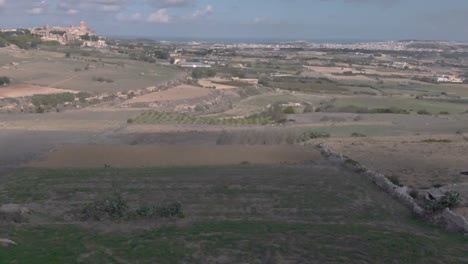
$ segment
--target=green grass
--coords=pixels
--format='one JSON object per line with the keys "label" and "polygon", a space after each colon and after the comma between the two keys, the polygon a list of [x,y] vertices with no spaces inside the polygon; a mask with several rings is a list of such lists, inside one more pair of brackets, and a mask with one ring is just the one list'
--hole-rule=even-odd
{"label": "green grass", "polygon": [[[19,225],[0,223],[0,234],[17,242],[18,246],[0,249],[0,263],[111,263],[115,262],[146,263],[260,263],[264,262],[375,263],[462,263],[468,261],[466,248],[467,238],[456,234],[451,234],[415,220],[408,210],[380,190],[363,176],[319,162],[314,164],[257,166],[249,165],[173,168],[53,170],[25,170],[3,177],[0,189],[0,202],[5,203],[36,204],[36,212],[29,222]],[[186,217],[182,219],[127,222],[86,222],[86,225],[76,224],[72,212],[96,198],[117,191],[132,205],[178,200],[181,204]]]}
{"label": "green grass", "polygon": [[274,124],[270,117],[264,116],[256,116],[241,118],[224,118],[224,119],[212,117],[205,117],[193,116],[182,114],[175,113],[157,112],[144,112],[137,117],[128,121],[128,123],[143,124],[159,124],[163,123],[172,124],[193,124],[216,125],[265,125]]}
{"label": "green grass", "polygon": [[350,106],[351,105],[358,107],[375,108],[388,108],[393,107],[404,110],[418,112],[416,111],[426,110],[432,114],[437,114],[441,112],[447,112],[451,114],[457,114],[462,112],[466,110],[466,105],[447,102],[435,102],[427,100],[418,100],[409,98],[395,97],[355,97],[353,98],[343,98],[337,99],[333,106],[337,107],[337,108]]}
{"label": "green grass", "polygon": [[235,222],[208,222],[189,225],[185,227],[164,227],[157,230],[132,233],[125,236],[112,234],[96,234],[91,231],[69,225],[61,226],[44,226],[29,228],[20,227],[12,229],[11,233],[21,239],[20,245],[7,249],[0,248],[0,258],[3,263],[102,263],[127,262],[152,263],[213,263],[222,258],[238,263],[260,263],[267,260],[276,262],[286,258],[293,262],[308,261],[352,263],[462,263],[467,257],[462,245],[468,241],[460,236],[451,235],[427,236],[419,234],[415,235],[404,231],[388,232],[379,228],[349,225],[332,225],[237,221]]}

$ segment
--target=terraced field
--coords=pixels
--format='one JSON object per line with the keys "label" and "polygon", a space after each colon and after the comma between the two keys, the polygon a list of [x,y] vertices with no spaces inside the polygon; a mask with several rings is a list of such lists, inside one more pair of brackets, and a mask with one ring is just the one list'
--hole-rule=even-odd
{"label": "terraced field", "polygon": [[127,123],[146,124],[193,124],[216,125],[268,125],[273,124],[273,120],[269,117],[265,116],[257,116],[237,118],[225,118],[223,119],[211,117],[193,116],[182,114],[175,113],[155,112],[144,112],[137,117],[133,119],[129,119]]}

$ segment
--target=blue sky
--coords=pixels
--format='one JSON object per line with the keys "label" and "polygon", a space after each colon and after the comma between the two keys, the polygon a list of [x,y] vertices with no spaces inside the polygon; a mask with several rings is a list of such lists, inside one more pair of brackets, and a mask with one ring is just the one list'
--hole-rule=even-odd
{"label": "blue sky", "polygon": [[41,26],[45,24],[54,25],[69,25],[84,20],[101,35],[140,36],[159,38],[170,37],[195,38],[310,39],[315,40],[329,39],[333,40],[356,39],[381,40],[386,39],[427,39],[468,40],[468,1],[463,0],[246,0],[40,0],[0,0],[0,28]]}

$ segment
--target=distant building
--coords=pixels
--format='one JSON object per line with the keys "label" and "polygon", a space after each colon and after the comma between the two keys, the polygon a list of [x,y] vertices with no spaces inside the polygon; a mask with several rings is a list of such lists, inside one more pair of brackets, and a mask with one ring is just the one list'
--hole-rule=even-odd
{"label": "distant building", "polygon": [[257,85],[259,84],[259,80],[257,79],[249,79],[236,77],[232,77],[231,80],[245,83],[252,85]]}
{"label": "distant building", "polygon": [[180,66],[186,68],[209,68],[213,67],[211,65],[198,62],[184,62],[186,63],[181,63]]}
{"label": "distant building", "polygon": [[437,82],[442,83],[463,83],[464,81],[464,79],[459,77],[457,77],[453,75],[439,75],[441,76],[437,76]]}
{"label": "distant building", "polygon": [[63,45],[64,45],[76,42],[83,42],[84,46],[100,48],[98,47],[105,47],[106,45],[105,41],[97,35],[95,31],[91,29],[87,26],[86,22],[82,21],[79,27],[75,27],[71,24],[70,27],[50,27],[47,25],[39,28],[31,29],[31,33],[40,36],[42,40],[47,41],[56,41]]}

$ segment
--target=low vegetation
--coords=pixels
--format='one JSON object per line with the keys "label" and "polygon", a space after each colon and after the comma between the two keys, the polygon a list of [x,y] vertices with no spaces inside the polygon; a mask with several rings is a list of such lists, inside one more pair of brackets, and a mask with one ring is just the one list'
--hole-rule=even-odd
{"label": "low vegetation", "polygon": [[214,69],[210,68],[195,68],[192,72],[192,78],[197,79],[208,78],[216,76],[216,72]]}
{"label": "low vegetation", "polygon": [[420,141],[423,143],[450,143],[453,141],[446,139],[426,139],[424,140]]}
{"label": "low vegetation", "polygon": [[[6,248],[0,247],[0,259],[6,263],[132,263],[136,260],[142,263],[210,263],[220,259],[225,263],[266,263],[287,259],[291,262],[346,263],[431,263],[436,260],[442,263],[466,263],[466,239],[461,235],[448,233],[415,220],[410,211],[377,188],[364,176],[322,163],[316,164],[308,163],[299,165],[282,165],[270,166],[248,165],[178,168],[163,168],[71,170],[22,170],[2,178],[4,189],[0,194],[0,199],[5,202],[34,203],[38,210],[44,210],[39,223],[34,220],[35,214],[26,224],[2,224],[2,234],[17,242],[17,246]],[[82,209],[84,204],[95,204],[102,193],[111,193],[117,191],[123,198],[104,206],[103,220],[79,223],[69,216],[70,209]],[[183,213],[191,214],[182,221],[178,219],[177,207],[172,201],[179,201],[183,206]],[[170,201],[154,206],[145,206],[143,201],[150,204],[154,201]],[[129,212],[136,213],[135,218],[127,217]],[[120,208],[126,209],[122,219]],[[117,220],[109,215],[108,211],[112,211]],[[171,215],[175,217],[159,217]]]}
{"label": "low vegetation", "polygon": [[409,114],[410,112],[404,109],[399,108],[395,107],[383,108],[373,108],[361,107],[352,105],[341,107],[336,107],[332,105],[321,107],[320,111],[325,112],[349,113],[370,114]]}
{"label": "low vegetation", "polygon": [[31,101],[34,106],[39,107],[45,106],[46,107],[55,107],[60,104],[73,102],[75,99],[75,94],[69,93],[62,93],[60,94],[39,95],[36,95],[32,96]]}
{"label": "low vegetation", "polygon": [[156,124],[160,123],[175,124],[193,124],[216,125],[266,125],[273,124],[273,120],[269,116],[265,115],[253,115],[248,117],[238,118],[223,118],[205,117],[193,116],[185,114],[172,113],[160,112],[145,112],[135,118],[128,120],[128,123],[143,124]]}
{"label": "low vegetation", "polygon": [[9,78],[5,76],[1,76],[0,79],[0,86],[9,85],[11,81],[10,78]]}
{"label": "low vegetation", "polygon": [[441,211],[445,209],[446,208],[452,209],[460,205],[461,201],[461,198],[459,193],[455,191],[447,191],[449,192],[445,192],[443,196],[439,199],[429,200],[430,199],[425,200],[425,202],[424,206],[427,212],[432,213],[436,213]]}
{"label": "low vegetation", "polygon": [[222,134],[218,137],[217,144],[220,145],[274,145],[287,144],[291,145],[306,142],[312,139],[322,138],[326,138],[330,137],[330,134],[324,131],[308,129],[309,130],[290,128],[269,128],[267,129],[257,129],[234,131],[223,131]]}
{"label": "low vegetation", "polygon": [[132,211],[127,201],[119,194],[115,194],[111,196],[88,204],[80,211],[80,220],[85,221],[91,220],[94,221],[100,221],[109,220],[113,221],[126,220],[133,220],[143,218],[159,218],[184,217],[181,204],[177,202],[159,206],[151,206],[141,205],[136,209]]}
{"label": "low vegetation", "polygon": [[99,82],[112,83],[115,81],[109,78],[101,77],[93,77],[92,80],[95,81]]}

